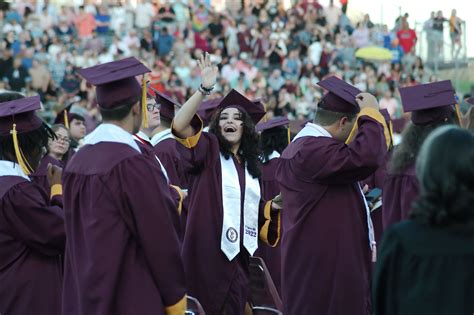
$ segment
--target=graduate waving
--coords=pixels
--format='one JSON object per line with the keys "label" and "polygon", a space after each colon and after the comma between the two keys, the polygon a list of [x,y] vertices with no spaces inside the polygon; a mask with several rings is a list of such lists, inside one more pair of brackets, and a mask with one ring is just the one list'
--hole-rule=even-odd
{"label": "graduate waving", "polygon": [[278,241],[279,211],[272,208],[272,202],[262,202],[259,180],[260,172],[258,165],[258,136],[255,130],[255,125],[264,115],[263,105],[254,103],[233,89],[221,100],[211,121],[209,133],[202,132],[202,122],[196,112],[205,95],[212,89],[215,82],[217,69],[210,64],[209,56],[205,55],[200,61],[202,72],[202,84],[199,92],[195,93],[183,106],[174,118],[172,129],[179,142],[178,149],[191,177],[189,212],[183,246],[183,257],[189,293],[199,299],[207,314],[242,314],[249,294],[248,265],[248,257],[254,253],[258,246],[258,237],[274,246]]}

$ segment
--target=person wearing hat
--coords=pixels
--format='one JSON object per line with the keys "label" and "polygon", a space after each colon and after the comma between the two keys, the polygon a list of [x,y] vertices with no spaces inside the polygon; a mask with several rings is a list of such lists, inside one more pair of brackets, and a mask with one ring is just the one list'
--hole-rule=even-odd
{"label": "person wearing hat", "polygon": [[[280,190],[279,185],[275,178],[276,168],[281,154],[290,142],[289,120],[285,117],[277,117],[270,120],[257,124],[256,127],[257,132],[261,132],[259,145],[261,152],[261,156],[260,160],[261,164],[260,168],[262,173],[261,179],[262,193],[263,200],[271,200],[280,194]],[[260,242],[259,247],[254,255],[263,258],[267,266],[275,286],[281,295],[281,246],[273,247],[269,246],[263,242]],[[280,234],[283,235],[283,230]]]}
{"label": "person wearing hat", "polygon": [[18,93],[4,92],[0,94],[0,267],[0,314],[7,314],[61,314],[62,264],[61,257],[64,253],[66,238],[62,205],[61,169],[55,166],[48,165],[48,177],[51,187],[47,192],[31,180],[30,175],[36,170],[43,155],[49,139],[55,139],[54,132],[34,113],[41,108],[40,96],[26,97]]}
{"label": "person wearing hat", "polygon": [[454,105],[456,104],[455,93],[450,80],[436,82],[409,87],[399,89],[402,103],[405,112],[411,112],[411,122],[405,129],[402,135],[402,142],[394,150],[388,168],[383,188],[383,210],[383,225],[384,229],[394,223],[407,219],[413,202],[419,196],[419,184],[415,174],[415,162],[420,148],[425,139],[433,130],[442,125],[456,123]]}
{"label": "person wearing hat", "polygon": [[[249,295],[248,260],[258,247],[258,238],[274,245],[278,244],[279,236],[279,204],[262,201],[259,179],[261,175],[258,164],[258,135],[255,130],[255,125],[265,114],[263,105],[254,103],[235,90],[231,90],[220,102],[210,124],[209,132],[202,132],[203,123],[196,113],[203,97],[196,93],[184,104],[173,120],[172,131],[179,143],[178,149],[192,184],[190,191],[189,210],[182,252],[189,293],[200,301],[207,314],[243,314]],[[199,62],[203,72],[214,71],[209,59],[206,55]],[[210,89],[215,83],[215,78],[206,85],[203,81],[204,88]]]}
{"label": "person wearing hat", "polygon": [[282,222],[285,234],[281,244],[282,260],[282,293],[285,315],[308,314],[342,314],[365,315],[370,313],[370,262],[375,260],[376,247],[370,213],[359,182],[369,176],[382,164],[387,148],[385,133],[385,122],[374,96],[364,93],[334,76],[317,83],[327,91],[319,103],[313,123],[307,123],[282,153],[276,172],[276,178],[280,186],[283,203]]}
{"label": "person wearing hat", "polygon": [[66,167],[63,178],[64,189],[65,221],[67,240],[64,274],[64,287],[62,303],[63,314],[183,314],[186,307],[186,293],[185,278],[179,248],[179,240],[172,226],[169,213],[175,210],[175,205],[170,194],[168,184],[159,164],[142,151],[133,136],[142,126],[147,127],[146,102],[146,78],[140,83],[135,78],[151,71],[134,57],[123,59],[79,70],[79,74],[91,84],[96,85],[96,100],[104,122],[85,138],[84,145],[74,156]]}

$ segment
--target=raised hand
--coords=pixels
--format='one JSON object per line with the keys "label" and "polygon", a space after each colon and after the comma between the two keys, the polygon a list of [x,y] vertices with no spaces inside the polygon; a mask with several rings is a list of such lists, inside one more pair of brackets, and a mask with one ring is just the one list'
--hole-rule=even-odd
{"label": "raised hand", "polygon": [[201,55],[197,62],[201,70],[201,84],[205,89],[209,89],[209,90],[213,88],[216,82],[216,81],[218,70],[217,66],[213,65],[212,64],[210,60],[210,56],[206,51],[205,54]]}
{"label": "raised hand", "polygon": [[363,93],[359,93],[356,97],[356,102],[359,104],[360,108],[373,108],[378,110],[379,108],[377,99],[372,94],[365,92],[361,92]]}

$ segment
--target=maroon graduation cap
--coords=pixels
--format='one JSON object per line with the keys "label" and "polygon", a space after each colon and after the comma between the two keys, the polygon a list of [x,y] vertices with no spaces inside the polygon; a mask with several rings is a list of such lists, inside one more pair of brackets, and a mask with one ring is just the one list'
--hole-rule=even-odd
{"label": "maroon graduation cap", "polygon": [[155,100],[160,106],[160,116],[162,116],[170,120],[170,121],[174,119],[175,111],[175,106],[179,108],[182,106],[180,103],[168,96],[163,93],[156,91],[155,92]]}
{"label": "maroon graduation cap", "polygon": [[454,109],[453,107],[456,103],[455,92],[450,80],[445,80],[443,81],[418,85],[410,87],[400,88],[399,90],[402,101],[402,105],[405,112],[412,112],[411,120],[416,125],[427,125],[444,121],[452,115]]}
{"label": "maroon graduation cap", "polygon": [[0,136],[6,136],[10,135],[15,125],[15,129],[18,134],[24,133],[38,129],[43,123],[42,119],[36,115],[35,111],[41,108],[40,96],[33,96],[0,103]]}
{"label": "maroon graduation cap", "polygon": [[318,82],[317,84],[322,87],[328,91],[323,97],[320,104],[321,108],[326,110],[335,112],[356,114],[360,111],[360,107],[356,101],[356,97],[361,91],[355,87],[338,78],[334,76],[332,76],[324,80]]}
{"label": "maroon graduation cap", "polygon": [[273,129],[274,128],[285,126],[289,125],[289,121],[288,118],[284,117],[276,117],[267,121],[260,123],[256,125],[256,132],[260,132]]}
{"label": "maroon graduation cap", "polygon": [[221,101],[217,106],[217,108],[222,110],[231,107],[236,108],[241,111],[246,112],[251,118],[255,125],[262,119],[265,114],[265,110],[263,104],[259,101],[254,103],[246,97],[234,89],[232,89]]}
{"label": "maroon graduation cap", "polygon": [[120,60],[106,63],[78,70],[79,74],[90,83],[96,86],[96,96],[99,107],[106,109],[111,109],[121,105],[125,102],[132,101],[138,101],[142,95],[142,87],[135,77],[152,71],[134,57],[131,57]]}
{"label": "maroon graduation cap", "polygon": [[205,101],[201,103],[197,111],[199,117],[203,120],[204,124],[208,125],[212,118],[212,116],[216,110],[218,105],[222,100],[224,98],[218,98],[210,99]]}

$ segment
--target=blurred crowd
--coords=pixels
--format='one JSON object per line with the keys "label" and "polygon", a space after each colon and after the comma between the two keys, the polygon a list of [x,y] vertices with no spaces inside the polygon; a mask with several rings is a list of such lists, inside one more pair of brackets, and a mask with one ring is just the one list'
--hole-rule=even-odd
{"label": "blurred crowd", "polygon": [[[322,91],[314,88],[314,84],[329,74],[337,74],[360,89],[378,96],[381,108],[387,108],[394,119],[403,116],[397,88],[438,80],[415,53],[417,34],[408,24],[408,14],[398,18],[393,29],[373,23],[368,15],[356,23],[347,17],[347,1],[341,0],[323,7],[317,0],[298,1],[286,11],[279,0],[252,1],[242,9],[239,2],[224,11],[218,12],[209,4],[184,0],[166,1],[160,4],[145,0],[135,7],[120,4],[104,6],[88,5],[79,7],[46,5],[39,11],[26,1],[20,1],[0,13],[1,44],[0,73],[0,88],[21,91],[28,95],[39,93],[45,107],[44,118],[51,121],[59,109],[72,102],[79,104],[81,110],[93,119],[101,120],[93,100],[93,90],[76,73],[75,69],[132,56],[138,57],[154,71],[147,78],[156,90],[166,92],[182,102],[198,87],[200,82],[196,58],[204,51],[209,51],[221,72],[214,96],[218,97],[233,87],[251,98],[264,98],[270,116],[286,116],[291,119],[311,118]],[[384,47],[392,52],[392,60],[369,61],[355,58],[356,49],[371,46]]]}

